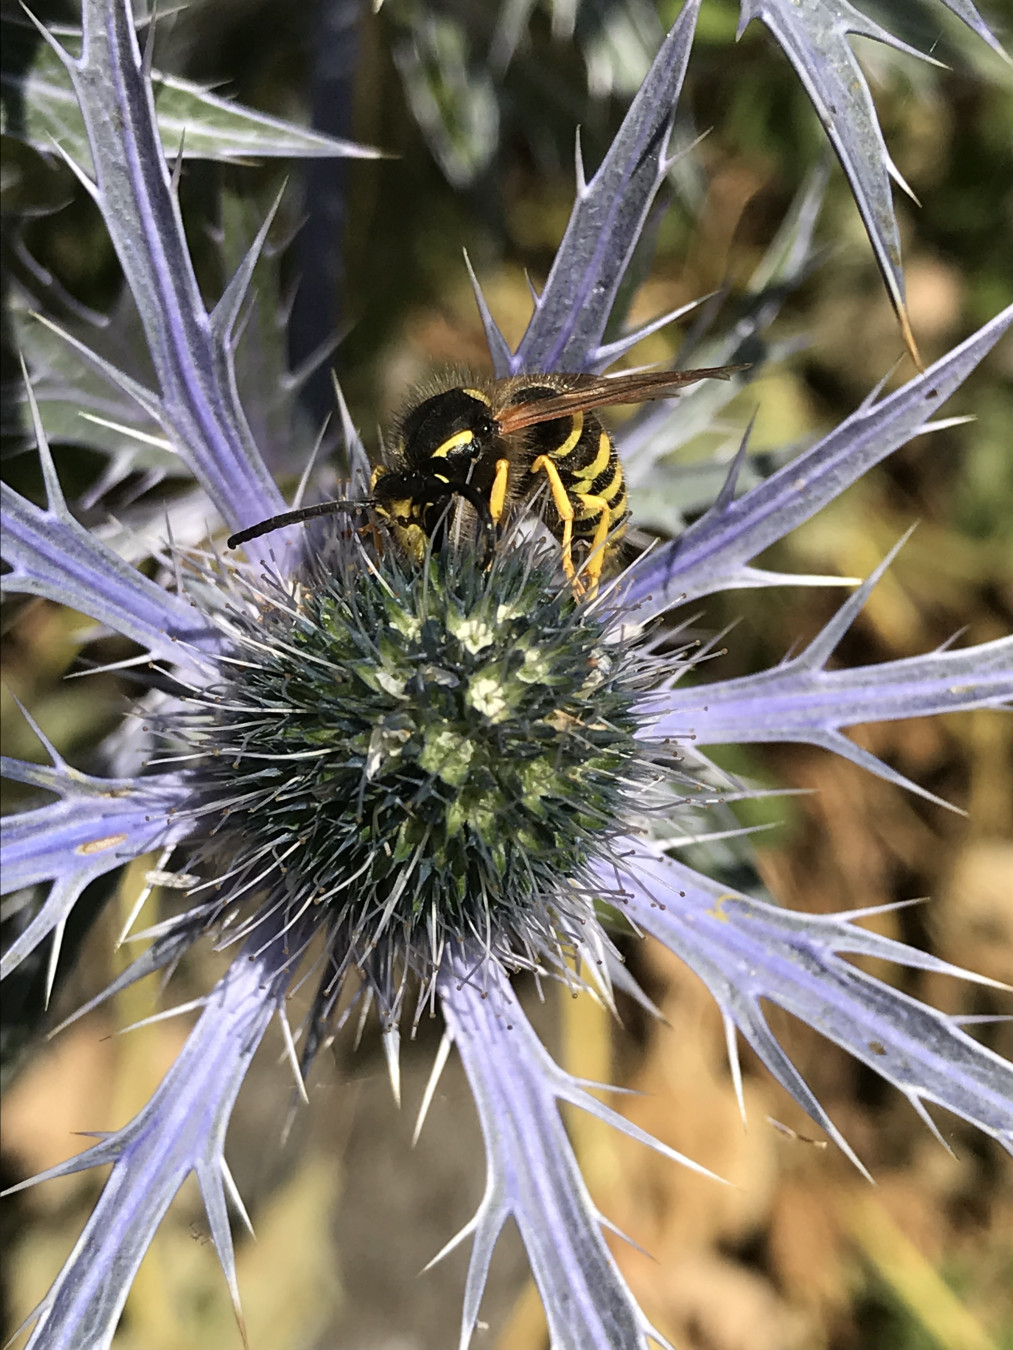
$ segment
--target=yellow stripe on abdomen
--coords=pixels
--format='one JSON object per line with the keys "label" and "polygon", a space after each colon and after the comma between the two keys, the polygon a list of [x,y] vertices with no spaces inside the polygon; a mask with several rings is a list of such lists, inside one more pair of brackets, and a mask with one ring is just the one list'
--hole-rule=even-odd
{"label": "yellow stripe on abdomen", "polygon": [[593,459],[586,465],[574,471],[574,476],[583,482],[592,483],[607,469],[614,456],[613,446],[607,433],[603,431],[599,432],[598,449]]}
{"label": "yellow stripe on abdomen", "polygon": [[557,462],[565,459],[577,449],[583,435],[584,427],[584,416],[582,412],[578,412],[573,415],[571,431],[564,441],[556,448],[550,451],[550,458]]}
{"label": "yellow stripe on abdomen", "polygon": [[622,490],[624,481],[621,467],[617,457],[614,461],[614,471],[612,477],[606,486],[597,488],[594,495],[599,496],[611,504],[613,497]]}

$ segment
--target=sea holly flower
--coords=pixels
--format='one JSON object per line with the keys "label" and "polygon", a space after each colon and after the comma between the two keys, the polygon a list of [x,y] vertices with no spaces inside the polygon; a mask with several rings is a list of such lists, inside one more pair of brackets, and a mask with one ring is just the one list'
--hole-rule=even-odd
{"label": "sea holly flower", "polygon": [[[207,545],[154,547],[168,580],[153,580],[80,523],[64,498],[30,381],[27,392],[47,490],[43,507],[3,487],[5,590],[65,603],[135,642],[154,669],[133,734],[112,746],[116,776],[84,775],[50,746],[50,765],[6,762],[10,776],[54,798],[4,820],[4,880],[22,927],[2,959],[6,976],[49,939],[51,983],[68,919],[88,883],[154,850],[186,901],[146,931],[149,946],[99,998],[168,966],[204,938],[234,955],[165,1080],[134,1120],[35,1181],[105,1164],[112,1170],[81,1239],[38,1311],[31,1346],[109,1345],[134,1273],[180,1184],[195,1173],[232,1298],[240,1306],[227,1201],[246,1217],[224,1157],[234,1099],[270,1021],[280,1022],[299,1085],[337,1020],[375,1007],[395,1080],[401,1028],[433,1008],[461,1057],[478,1109],[488,1161],[487,1188],[473,1220],[447,1246],[472,1238],[459,1343],[471,1342],[498,1233],[514,1218],[542,1298],[554,1346],[633,1347],[666,1343],[638,1306],[609,1249],[559,1116],[565,1100],[681,1162],[688,1163],[599,1101],[543,1049],[510,987],[518,971],[592,988],[608,1003],[614,987],[634,988],[617,958],[612,923],[659,940],[702,977],[721,1008],[737,1087],[737,1032],[836,1143],[863,1166],[772,1034],[761,1003],[774,1003],[807,1021],[901,1090],[933,1130],[926,1103],[942,1104],[1013,1150],[1013,1069],[946,1016],[845,961],[852,952],[955,975],[967,972],[861,927],[862,912],[800,916],[718,882],[673,857],[673,845],[700,837],[696,810],[733,797],[701,753],[710,744],[790,740],[826,747],[898,782],[899,776],[841,734],[856,722],[998,705],[1013,695],[1013,641],[1006,639],[853,670],[827,667],[883,568],[846,600],[820,636],[781,666],[732,681],[690,684],[701,651],[653,628],[681,601],[730,588],[821,582],[758,570],[750,561],[918,432],[938,426],[937,411],[1013,323],[1011,308],[892,394],[872,397],[837,429],[738,496],[734,471],[706,512],[681,534],[581,597],[562,575],[557,542],[538,536],[538,507],[509,519],[489,558],[455,519],[421,561],[403,555],[367,510],[252,540],[243,563]],[[237,531],[284,508],[235,390],[235,335],[266,230],[210,313],[199,295],[157,129],[147,74],[126,5],[86,0],[81,57],[64,54],[87,132],[92,167],[76,166],[105,218],[146,335],[158,388],[146,387],[73,339],[78,351],[145,411],[228,528]],[[690,53],[698,5],[690,2],[663,43],[606,158],[580,188],[569,226],[520,346],[512,351],[479,295],[495,372],[599,371],[640,336],[605,337],[622,279],[667,168],[667,139]],[[665,412],[647,411],[618,438],[645,483],[665,443]],[[779,262],[786,275],[802,270],[814,221],[811,194],[800,201]],[[761,287],[726,359],[770,317],[771,296]],[[285,995],[306,979],[315,993],[305,1025],[289,1026]],[[354,497],[369,492],[363,448],[345,415]]]}

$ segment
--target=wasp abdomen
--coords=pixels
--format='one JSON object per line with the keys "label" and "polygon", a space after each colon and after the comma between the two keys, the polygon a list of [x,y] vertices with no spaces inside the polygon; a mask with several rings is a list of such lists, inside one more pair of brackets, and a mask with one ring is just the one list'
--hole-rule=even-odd
{"label": "wasp abdomen", "polygon": [[[533,464],[539,456],[545,456],[554,463],[574,509],[573,532],[575,537],[592,539],[598,532],[603,512],[608,512],[607,532],[611,534],[623,524],[628,513],[628,500],[620,461],[610,437],[596,416],[589,412],[578,412],[572,415],[537,424],[528,429],[528,450]],[[527,400],[545,396],[551,390],[535,388],[522,391]]]}

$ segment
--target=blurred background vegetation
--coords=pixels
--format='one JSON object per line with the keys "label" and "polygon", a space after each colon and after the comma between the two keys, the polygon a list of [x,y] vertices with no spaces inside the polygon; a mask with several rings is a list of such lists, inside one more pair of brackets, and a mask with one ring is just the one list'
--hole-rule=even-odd
{"label": "blurred background vegetation", "polygon": [[[356,4],[216,0],[160,19],[155,63],[265,110],[388,150],[385,161],[233,166],[188,162],[182,180],[183,215],[209,296],[290,173],[262,297],[269,313],[276,284],[292,306],[290,368],[301,371],[334,333],[340,340],[288,406],[301,455],[330,406],[333,365],[365,440],[433,366],[488,364],[461,251],[466,248],[504,335],[516,344],[531,308],[526,275],[543,282],[572,204],[574,127],[592,172],[678,5],[585,0],[572,32],[556,32],[543,6],[389,0],[379,16]],[[621,1027],[584,1001],[526,999],[551,1045],[573,1071],[639,1089],[626,1108],[639,1124],[736,1183],[722,1190],[577,1117],[570,1121],[595,1201],[655,1259],[616,1242],[614,1251],[646,1312],[681,1350],[993,1350],[1013,1345],[1013,1196],[1008,1157],[961,1123],[940,1122],[955,1157],[943,1151],[899,1095],[806,1028],[772,1012],[790,1053],[880,1184],[873,1190],[833,1151],[745,1053],[749,1131],[737,1119],[717,1013],[699,983],[661,950],[628,941],[627,959],[669,1022],[659,1026],[625,1003]],[[376,1036],[339,1040],[314,1070],[310,1108],[290,1119],[291,1085],[269,1044],[240,1097],[228,1154],[260,1239],[240,1242],[238,1266],[250,1344],[258,1350],[432,1350],[455,1343],[467,1251],[415,1278],[480,1199],[483,1157],[466,1086],[452,1061],[414,1153],[410,1128],[440,1031],[427,1023],[404,1057],[404,1111],[394,1110]],[[1013,975],[1011,732],[997,716],[974,713],[856,730],[862,744],[969,814],[949,813],[818,752],[794,746],[720,755],[721,762],[755,781],[804,791],[765,805],[755,864],[768,890],[787,906],[821,912],[930,896],[933,902],[877,918],[884,930],[1000,980]],[[915,441],[763,560],[786,570],[865,575],[914,520],[919,526],[838,653],[849,666],[925,652],[964,629],[968,643],[1008,634],[1013,603],[1013,351],[1007,341],[946,408],[978,420]],[[926,360],[936,359],[1009,301],[1013,283],[1012,71],[934,5],[883,4],[866,7],[949,64],[938,71],[861,42],[888,145],[922,206],[897,194],[912,323]],[[756,23],[734,44],[737,4],[705,0],[675,139],[708,135],[674,173],[633,315],[643,319],[724,286],[733,304],[823,147],[822,131],[786,59]],[[221,962],[202,950],[185,959],[167,991],[135,988],[47,1044],[38,1040],[39,965],[14,987],[4,1049],[11,1080],[4,1117],[4,1182],[48,1167],[79,1146],[72,1131],[119,1126],[147,1100],[187,1034],[183,1018],[113,1038],[116,1029],[209,988]],[[755,411],[757,452],[808,442],[846,416],[903,356],[899,333],[847,186],[835,164],[817,237],[826,254],[784,309],[772,336],[805,338],[797,353],[744,390],[717,430],[733,439]],[[96,211],[66,170],[6,140],[4,290],[27,281],[49,306],[114,307],[120,276]],[[71,763],[88,770],[132,690],[112,674],[74,681],[86,621],[45,602],[5,608],[4,751],[38,759],[42,750],[12,703],[20,698]],[[122,1350],[241,1345],[194,1186],[183,1191],[141,1271],[115,1344]],[[5,1202],[4,1330],[16,1328],[69,1252],[102,1179],[89,1174],[46,1185]],[[769,665],[815,634],[840,602],[840,591],[733,592],[707,602],[700,629],[736,624],[708,677],[723,678]],[[67,946],[49,1025],[101,988],[127,959],[112,946],[144,873],[133,866],[115,895],[97,891]],[[477,1346],[538,1350],[544,1332],[519,1243],[508,1232],[495,1261]],[[69,497],[96,523],[137,495],[167,501],[179,485],[130,477],[99,498],[88,494],[107,462],[92,450],[64,442],[57,457]],[[991,992],[915,972],[875,971],[918,997],[971,1014],[998,1010]],[[26,491],[39,486],[9,410],[4,423],[4,471]],[[671,360],[681,335],[666,329],[637,348],[636,362]],[[100,662],[124,655],[118,640],[102,639],[86,653]],[[1009,1054],[1009,1029],[985,1025],[980,1035]],[[274,448],[293,485],[302,461]],[[511,53],[510,15],[523,26]]]}

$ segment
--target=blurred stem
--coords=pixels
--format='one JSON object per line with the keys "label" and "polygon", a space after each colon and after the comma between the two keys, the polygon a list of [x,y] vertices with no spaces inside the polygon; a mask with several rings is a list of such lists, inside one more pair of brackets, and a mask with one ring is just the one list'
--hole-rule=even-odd
{"label": "blurred stem", "polygon": [[1005,837],[1008,831],[1008,822],[1013,816],[1013,778],[1008,770],[1013,754],[1013,728],[1007,720],[983,709],[963,715],[970,720],[971,774],[971,791],[967,811],[972,831],[976,837]]}
{"label": "blurred stem", "polygon": [[[294,240],[298,281],[289,324],[289,356],[292,369],[297,370],[316,352],[330,342],[341,327],[341,301],[343,242],[346,227],[349,159],[321,157],[304,160],[302,170],[304,220]],[[311,124],[315,130],[344,139],[352,139],[355,77],[358,66],[362,6],[355,0],[316,0],[310,22],[312,33],[312,91]],[[333,410],[334,400],[328,361],[313,371],[302,388],[302,400],[313,425],[320,427]]]}
{"label": "blurred stem", "polygon": [[[565,1070],[577,1077],[599,1083],[612,1082],[612,1013],[595,999],[583,992],[575,996],[562,983],[559,988],[562,1047],[561,1060]],[[596,1182],[608,1187],[619,1174],[612,1132],[604,1130],[586,1113],[576,1110],[567,1113],[567,1126],[580,1166],[590,1184]]]}
{"label": "blurred stem", "polygon": [[868,1193],[852,1203],[845,1211],[852,1237],[863,1256],[906,1309],[944,1350],[998,1350],[997,1344],[940,1276],[923,1254],[902,1231],[879,1199]]}

